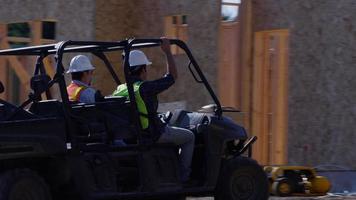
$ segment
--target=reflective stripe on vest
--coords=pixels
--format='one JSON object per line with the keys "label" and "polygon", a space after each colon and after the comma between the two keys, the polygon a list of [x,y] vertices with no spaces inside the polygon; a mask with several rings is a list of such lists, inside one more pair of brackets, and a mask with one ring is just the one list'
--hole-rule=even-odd
{"label": "reflective stripe on vest", "polygon": [[[148,112],[145,103],[142,98],[139,91],[140,87],[143,82],[135,82],[133,85],[134,89],[135,97],[138,110],[140,114],[140,119],[141,125],[143,129],[147,129],[149,125],[148,114]],[[113,92],[113,96],[122,96],[127,98],[129,97],[128,90],[126,83],[118,86],[117,89]]]}
{"label": "reflective stripe on vest", "polygon": [[75,83],[72,82],[67,88],[67,90],[68,96],[70,101],[79,101],[80,99],[81,92],[85,90],[86,89],[88,88],[85,86],[79,85]]}

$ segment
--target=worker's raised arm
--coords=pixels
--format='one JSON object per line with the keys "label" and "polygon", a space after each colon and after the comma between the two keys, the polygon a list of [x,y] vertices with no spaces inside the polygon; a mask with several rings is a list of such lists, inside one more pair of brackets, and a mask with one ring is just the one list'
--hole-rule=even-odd
{"label": "worker's raised arm", "polygon": [[165,38],[166,37],[161,37],[162,41],[161,48],[163,52],[164,52],[166,56],[167,66],[167,73],[172,75],[175,80],[178,78],[178,75],[174,59],[172,54],[171,51],[169,39]]}

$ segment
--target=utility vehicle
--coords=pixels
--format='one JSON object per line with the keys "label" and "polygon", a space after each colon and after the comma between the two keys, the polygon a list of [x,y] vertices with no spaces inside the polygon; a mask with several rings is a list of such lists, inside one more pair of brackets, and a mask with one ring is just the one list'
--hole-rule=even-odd
{"label": "utility vehicle", "polygon": [[[267,177],[259,164],[251,158],[251,146],[257,137],[249,138],[244,128],[238,125],[230,119],[223,116],[224,112],[232,111],[221,106],[219,101],[186,44],[179,40],[170,40],[171,45],[176,45],[184,51],[190,63],[188,69],[180,68],[179,70],[189,69],[195,80],[205,86],[214,103],[197,112],[176,109],[168,123],[172,125],[191,129],[196,137],[191,178],[196,181],[189,185],[184,185],[180,182],[178,162],[179,148],[172,144],[158,144],[151,138],[152,132],[142,131],[134,93],[132,79],[128,72],[129,67],[128,62],[130,50],[160,47],[161,39],[130,39],[115,42],[81,41],[64,41],[54,44],[4,50],[0,50],[0,56],[36,56],[37,60],[30,84],[31,90],[26,101],[18,106],[0,99],[0,200],[26,200],[111,199],[181,199],[187,196],[213,196],[217,199],[226,200],[267,200],[269,195]],[[122,84],[107,56],[108,52],[125,53],[123,68],[126,83],[128,84],[129,98],[113,97],[98,98],[97,103],[89,104],[70,102],[67,95],[63,54],[91,53],[103,62],[117,84]],[[55,55],[56,72],[53,77],[47,75],[42,59]],[[50,94],[53,89],[59,90],[60,98],[54,99]],[[126,145],[115,145],[115,140],[125,140]]]}

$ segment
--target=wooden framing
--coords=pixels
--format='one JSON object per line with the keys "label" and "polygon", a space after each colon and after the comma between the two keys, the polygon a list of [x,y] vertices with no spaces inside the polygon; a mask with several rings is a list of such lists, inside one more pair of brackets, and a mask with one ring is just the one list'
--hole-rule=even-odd
{"label": "wooden framing", "polygon": [[[176,38],[181,40],[187,42],[188,38],[188,26],[187,24],[183,24],[183,22],[182,17],[185,15],[174,15],[172,16],[166,16],[164,20],[165,22],[165,36],[169,37],[170,38]],[[178,46],[174,45],[172,46],[171,47],[172,52],[174,55],[178,54],[182,54],[184,51],[179,48]],[[172,19],[174,17],[176,17],[176,24],[173,24]]]}
{"label": "wooden framing", "polygon": [[[21,83],[21,87],[19,93],[25,94],[21,91],[29,91],[29,83],[31,75],[33,68],[24,67],[27,65],[34,65],[35,61],[34,57],[26,61],[22,60],[21,61],[19,56],[1,56],[0,59],[0,76],[1,80],[5,85],[5,87],[8,86],[6,89],[7,93],[2,94],[0,97],[7,100],[11,97],[10,93],[12,93],[10,83],[7,76],[7,64],[15,72]],[[17,37],[9,37],[7,31],[7,24],[0,24],[0,49],[7,49],[11,48],[9,42],[17,42],[28,43],[31,45],[38,45],[50,43],[54,43],[54,40],[42,39],[42,21],[36,20],[28,22],[30,26],[31,34],[31,38]],[[44,59],[44,64],[48,74],[52,77],[54,74],[54,69],[49,58]],[[25,98],[25,95],[20,95],[20,97]]]}
{"label": "wooden framing", "polygon": [[[42,31],[43,33],[42,26],[42,21],[38,21],[31,21],[30,23],[31,29],[31,33],[30,44],[33,45],[39,45],[48,43],[52,43],[56,42],[54,40],[42,39]],[[54,76],[55,72],[54,68],[49,57],[48,57],[44,59],[43,63],[47,73],[48,74],[51,76]],[[35,63],[35,59],[34,59],[32,63]]]}
{"label": "wooden framing", "polygon": [[[29,88],[29,84],[30,76],[26,69],[21,63],[17,57],[18,56],[4,56],[0,57],[0,63],[2,63],[6,64],[7,61],[11,67],[15,72],[19,78],[21,82],[24,86],[27,85],[27,89]],[[0,31],[2,36],[0,39],[0,48],[3,49],[9,49],[10,47],[9,42],[7,39],[7,29],[6,24],[0,24]],[[7,79],[6,77],[4,80]]]}
{"label": "wooden framing", "polygon": [[220,101],[223,106],[231,106],[241,110],[241,72],[239,60],[240,60],[240,43],[239,39],[240,31],[240,22],[233,22],[222,22],[220,26],[219,41],[219,54],[218,77],[218,88]]}
{"label": "wooden framing", "polygon": [[262,164],[285,164],[287,161],[287,145],[288,101],[288,39],[289,35],[288,30],[274,30],[270,31],[264,31],[255,33],[253,80],[252,116],[252,131],[258,138],[257,144],[254,147],[254,157]]}

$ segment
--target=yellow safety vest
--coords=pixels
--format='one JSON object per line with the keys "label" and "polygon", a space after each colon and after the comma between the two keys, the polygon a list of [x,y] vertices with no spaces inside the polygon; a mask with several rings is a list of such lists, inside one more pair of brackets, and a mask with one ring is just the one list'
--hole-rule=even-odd
{"label": "yellow safety vest", "polygon": [[[149,127],[148,112],[145,103],[142,98],[139,91],[140,87],[143,82],[139,81],[140,82],[135,82],[133,85],[136,102],[138,110],[140,114],[140,122],[143,129],[147,129]],[[129,97],[128,90],[126,83],[118,86],[116,90],[114,91],[112,95],[115,96],[120,96],[128,98]]]}

